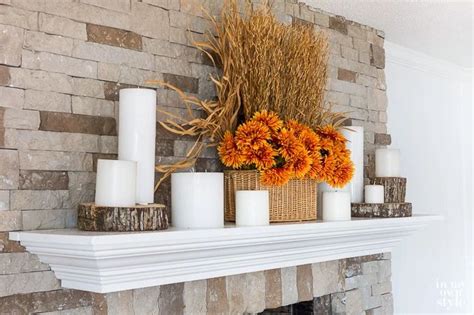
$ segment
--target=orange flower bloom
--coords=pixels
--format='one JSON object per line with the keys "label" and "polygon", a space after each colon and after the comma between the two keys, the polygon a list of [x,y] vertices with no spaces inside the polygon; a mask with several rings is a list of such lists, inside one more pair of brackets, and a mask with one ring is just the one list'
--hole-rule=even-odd
{"label": "orange flower bloom", "polygon": [[222,162],[225,166],[233,168],[240,168],[244,161],[243,155],[239,151],[236,143],[235,143],[233,135],[230,131],[226,131],[223,139],[218,148],[218,152]]}
{"label": "orange flower bloom", "polygon": [[262,143],[270,139],[270,131],[268,127],[263,124],[263,123],[251,120],[247,122],[240,125],[237,129],[235,136],[235,140],[238,147],[242,149],[246,147],[256,150],[262,145]]}
{"label": "orange flower bloom", "polygon": [[278,152],[283,158],[287,160],[291,160],[295,156],[299,153],[298,152],[304,149],[303,145],[298,140],[294,134],[294,131],[289,130],[283,127],[278,134],[276,139],[278,146]]}
{"label": "orange flower bloom", "polygon": [[260,181],[261,179],[262,184],[269,186],[281,186],[285,184],[290,180],[291,174],[291,168],[287,163],[286,166],[273,168],[268,169],[261,172]]}
{"label": "orange flower bloom", "polygon": [[305,177],[310,170],[311,168],[312,160],[305,149],[302,149],[288,162],[292,164],[292,165],[294,177],[300,179]]}
{"label": "orange flower bloom", "polygon": [[252,119],[254,121],[260,122],[269,128],[271,132],[275,132],[279,130],[279,129],[283,127],[283,122],[278,116],[278,115],[273,112],[268,112],[267,110],[263,110],[255,113]]}
{"label": "orange flower bloom", "polygon": [[255,164],[256,168],[260,170],[268,169],[274,167],[276,163],[275,160],[276,153],[273,149],[271,145],[265,142],[257,149],[251,151],[253,152],[248,153],[248,157],[251,163]]}

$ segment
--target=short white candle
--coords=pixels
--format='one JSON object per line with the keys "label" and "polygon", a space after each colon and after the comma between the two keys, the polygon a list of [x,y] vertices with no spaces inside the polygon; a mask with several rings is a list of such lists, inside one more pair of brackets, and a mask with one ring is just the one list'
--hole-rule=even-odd
{"label": "short white candle", "polygon": [[382,185],[366,185],[365,188],[365,203],[384,203],[384,186]]}
{"label": "short white candle", "polygon": [[376,177],[400,177],[400,151],[397,149],[377,149],[375,154],[376,158],[376,168],[375,172]]}
{"label": "short white candle", "polygon": [[127,207],[134,206],[136,202],[136,177],[137,163],[133,161],[113,160],[108,160],[98,159],[97,168],[95,202],[97,205],[113,207]]}
{"label": "short white candle", "polygon": [[323,207],[323,221],[340,221],[351,220],[351,195],[349,192],[341,191],[337,191],[333,192],[323,192],[323,198],[322,203]]}
{"label": "short white candle", "polygon": [[120,90],[119,115],[118,159],[122,160],[137,161],[137,180],[136,199],[137,203],[143,204],[154,203],[155,159],[156,118],[156,91],[151,89],[144,89],[132,88]]}
{"label": "short white candle", "polygon": [[171,220],[174,227],[186,229],[213,228],[220,228],[224,227],[224,180],[223,173],[211,172],[191,172],[187,173],[173,173],[171,176],[171,199],[172,213]]}
{"label": "short white candle", "polygon": [[236,191],[236,226],[256,226],[269,225],[269,192],[266,190],[257,190],[253,191],[247,190],[243,190],[239,191]]}

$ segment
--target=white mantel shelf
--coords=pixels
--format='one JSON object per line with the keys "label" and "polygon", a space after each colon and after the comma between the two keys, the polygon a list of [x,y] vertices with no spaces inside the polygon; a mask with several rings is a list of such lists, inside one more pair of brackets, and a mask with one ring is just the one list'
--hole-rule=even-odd
{"label": "white mantel shelf", "polygon": [[10,239],[19,241],[30,252],[38,255],[41,261],[50,265],[55,274],[62,282],[63,287],[88,291],[103,293],[238,274],[332,260],[391,251],[401,240],[430,222],[443,219],[439,216],[417,215],[409,218],[372,219],[356,219],[344,222],[321,222],[294,224],[276,224],[271,226],[238,228],[231,226],[221,229],[193,230],[180,230],[172,229],[156,232],[121,233],[84,232],[72,229],[66,230],[54,230],[11,232]]}

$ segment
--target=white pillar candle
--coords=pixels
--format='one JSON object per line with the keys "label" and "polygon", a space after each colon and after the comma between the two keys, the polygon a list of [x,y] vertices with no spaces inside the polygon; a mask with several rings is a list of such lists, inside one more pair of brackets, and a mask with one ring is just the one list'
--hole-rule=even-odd
{"label": "white pillar candle", "polygon": [[155,157],[156,117],[156,91],[149,89],[122,89],[120,92],[119,115],[119,127],[118,158],[121,160],[137,161],[136,202],[142,204],[153,203],[154,198]]}
{"label": "white pillar candle", "polygon": [[364,179],[364,128],[360,126],[348,126],[347,129],[343,129],[342,133],[347,140],[346,144],[347,148],[351,151],[351,159],[354,164],[355,172],[351,182],[347,185],[349,190],[351,194],[351,201],[355,203],[360,203],[363,201]]}
{"label": "white pillar candle", "polygon": [[349,185],[344,186],[346,187],[340,188],[335,188],[324,182],[318,184],[317,193],[318,194],[317,199],[317,217],[318,219],[322,219],[323,201],[323,193],[326,192],[332,192],[341,191],[350,192],[349,187]]}
{"label": "white pillar candle", "polygon": [[397,149],[390,149],[377,149],[375,154],[376,156],[376,168],[375,172],[377,177],[400,177],[400,151]]}
{"label": "white pillar candle", "polygon": [[332,192],[323,192],[323,221],[340,221],[351,220],[351,196],[349,192],[341,191],[336,191]]}
{"label": "white pillar candle", "polygon": [[365,188],[365,203],[384,203],[384,186],[382,185],[366,185]]}
{"label": "white pillar candle", "polygon": [[269,192],[266,190],[257,190],[253,191],[247,190],[243,190],[239,191],[236,191],[236,226],[256,226],[269,225]]}
{"label": "white pillar candle", "polygon": [[113,207],[124,207],[135,206],[136,200],[136,177],[137,163],[133,161],[113,160],[106,160],[98,159],[97,168],[95,202],[97,205]]}
{"label": "white pillar candle", "polygon": [[187,173],[173,173],[171,176],[171,197],[172,215],[171,220],[174,227],[186,229],[201,228],[222,228],[224,225],[224,184],[223,173],[208,173],[191,172]]}

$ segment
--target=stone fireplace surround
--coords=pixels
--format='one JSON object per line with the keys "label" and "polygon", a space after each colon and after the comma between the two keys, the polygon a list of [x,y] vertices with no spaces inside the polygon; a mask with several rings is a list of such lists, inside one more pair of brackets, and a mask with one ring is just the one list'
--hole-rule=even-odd
{"label": "stone fireplace surround", "polygon": [[[390,254],[382,254],[322,262],[229,276],[102,294],[64,288],[51,269],[17,242],[9,239],[8,232],[21,231],[72,228],[75,224],[77,204],[93,200],[96,162],[98,158],[116,158],[117,148],[116,126],[117,92],[120,88],[141,85],[147,79],[163,79],[173,82],[187,92],[208,98],[214,96],[214,90],[208,76],[213,70],[203,56],[192,48],[185,31],[189,29],[197,40],[208,26],[195,3],[208,5],[215,14],[221,0],[118,0],[113,2],[102,0],[0,0],[0,106],[0,304],[0,314],[48,313],[53,314],[131,314],[188,314],[238,312],[258,312],[281,305],[316,299],[314,305],[331,305],[331,313],[346,312],[365,310],[370,314],[391,313],[390,274]],[[310,24],[327,34],[330,42],[329,79],[326,99],[333,104],[335,110],[348,112],[353,124],[365,127],[365,177],[372,177],[374,172],[374,151],[376,147],[390,144],[390,137],[387,133],[384,39],[383,32],[310,7],[293,0],[275,0],[273,11],[282,22]],[[189,139],[173,136],[157,128],[157,162],[171,162],[182,156],[193,142]],[[184,110],[171,91],[159,89],[157,103],[160,108],[180,113]],[[203,152],[197,164],[197,170],[220,170],[215,151]],[[169,205],[169,181],[156,193],[156,201]]]}

